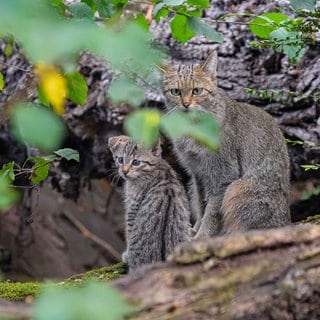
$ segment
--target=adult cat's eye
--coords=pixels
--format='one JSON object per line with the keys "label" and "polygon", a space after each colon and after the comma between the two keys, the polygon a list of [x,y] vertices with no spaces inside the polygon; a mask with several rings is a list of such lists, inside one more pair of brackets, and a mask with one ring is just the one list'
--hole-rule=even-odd
{"label": "adult cat's eye", "polygon": [[177,96],[181,95],[181,91],[177,88],[174,88],[170,90],[170,91],[173,96]]}
{"label": "adult cat's eye", "polygon": [[135,166],[136,166],[140,165],[140,161],[136,159],[135,159],[132,161],[132,165]]}
{"label": "adult cat's eye", "polygon": [[123,164],[123,157],[118,157],[117,160],[119,164]]}
{"label": "adult cat's eye", "polygon": [[203,88],[195,88],[192,90],[192,94],[195,95],[199,95],[203,92]]}

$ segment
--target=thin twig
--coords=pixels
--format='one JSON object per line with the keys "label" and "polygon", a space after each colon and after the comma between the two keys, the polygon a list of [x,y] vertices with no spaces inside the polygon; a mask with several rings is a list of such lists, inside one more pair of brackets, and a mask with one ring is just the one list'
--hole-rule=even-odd
{"label": "thin twig", "polygon": [[101,246],[103,248],[110,254],[115,258],[120,261],[121,261],[121,256],[118,251],[113,248],[113,246],[112,246],[99,237],[88,230],[71,212],[65,211],[63,213],[74,226],[82,233],[84,237],[89,239]]}
{"label": "thin twig", "polygon": [[5,65],[9,67],[15,68],[15,69],[23,71],[28,73],[32,72],[32,69],[29,70],[19,67],[16,66],[8,63],[2,62],[0,62],[0,64]]}

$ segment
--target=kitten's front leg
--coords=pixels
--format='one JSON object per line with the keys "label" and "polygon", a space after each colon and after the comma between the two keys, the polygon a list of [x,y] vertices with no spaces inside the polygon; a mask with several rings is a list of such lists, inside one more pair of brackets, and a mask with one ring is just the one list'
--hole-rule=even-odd
{"label": "kitten's front leg", "polygon": [[137,209],[136,206],[132,205],[131,206],[133,207],[133,211],[132,208],[127,209],[126,218],[126,249],[122,254],[122,260],[124,263],[128,263],[128,261],[129,253],[128,255],[129,249],[129,244],[130,238],[132,234],[133,224],[134,226]]}
{"label": "kitten's front leg", "polygon": [[216,196],[211,198],[210,198],[205,209],[205,212],[203,217],[201,221],[200,227],[195,237],[195,239],[202,239],[209,238],[213,236],[218,235],[221,230],[221,215],[220,210],[222,201],[222,197],[220,196]]}

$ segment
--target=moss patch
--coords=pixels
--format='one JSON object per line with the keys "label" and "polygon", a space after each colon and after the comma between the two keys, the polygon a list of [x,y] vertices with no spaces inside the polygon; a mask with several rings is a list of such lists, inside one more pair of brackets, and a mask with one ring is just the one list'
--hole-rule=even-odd
{"label": "moss patch", "polygon": [[68,284],[72,284],[76,283],[83,282],[94,279],[105,281],[107,281],[114,280],[122,276],[127,273],[126,269],[126,265],[122,262],[119,263],[111,266],[96,269],[77,275],[75,275],[65,280],[64,283]]}
{"label": "moss patch", "polygon": [[24,300],[28,297],[34,297],[39,291],[41,284],[37,282],[26,282],[24,283],[20,282],[16,282],[6,281],[0,283],[0,298],[2,298],[13,301],[19,301]]}
{"label": "moss patch", "polygon": [[[101,281],[108,281],[116,279],[126,274],[126,267],[124,263],[119,263],[112,266],[95,269],[82,274],[76,275],[56,284],[60,286],[73,286],[80,285],[86,281],[95,279]],[[47,283],[35,282],[24,282],[26,283],[18,282],[5,281],[0,283],[0,298],[2,298],[13,301],[21,301],[26,299],[29,297],[33,297],[37,295],[41,288]]]}
{"label": "moss patch", "polygon": [[310,223],[320,225],[320,215],[313,215],[315,216],[310,216],[306,218],[306,219],[301,222],[303,223]]}

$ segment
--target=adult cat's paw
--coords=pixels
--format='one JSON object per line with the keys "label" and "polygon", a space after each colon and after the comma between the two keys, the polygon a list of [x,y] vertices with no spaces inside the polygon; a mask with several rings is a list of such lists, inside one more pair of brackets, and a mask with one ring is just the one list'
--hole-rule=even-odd
{"label": "adult cat's paw", "polygon": [[194,228],[190,227],[188,229],[188,234],[190,238],[194,238],[196,236],[197,232]]}
{"label": "adult cat's paw", "polygon": [[195,240],[200,239],[204,239],[211,238],[210,232],[206,230],[204,230],[200,228],[200,229],[194,237]]}
{"label": "adult cat's paw", "polygon": [[128,263],[128,255],[127,251],[124,251],[122,254],[122,260],[124,263]]}

